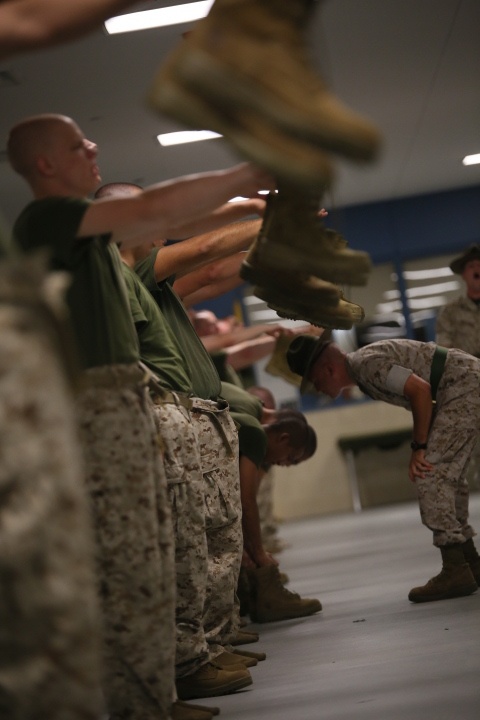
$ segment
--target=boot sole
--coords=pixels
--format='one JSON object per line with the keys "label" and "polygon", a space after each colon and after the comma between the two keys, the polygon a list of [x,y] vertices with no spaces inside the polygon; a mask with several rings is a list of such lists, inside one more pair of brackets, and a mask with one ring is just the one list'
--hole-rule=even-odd
{"label": "boot sole", "polygon": [[179,691],[177,687],[177,693],[180,699],[185,701],[190,699],[214,697],[230,694],[249,686],[253,683],[252,677],[245,677],[225,684],[222,686],[214,688],[199,688],[197,692],[193,691]]}
{"label": "boot sole", "polygon": [[[227,113],[220,108],[207,105],[192,92],[175,82],[165,80],[159,83],[159,89],[151,91],[148,98],[149,106],[193,128],[202,129],[207,128],[219,133],[232,143],[241,154],[250,158],[259,165],[267,168],[275,175],[295,182],[306,187],[318,187],[329,188],[333,183],[333,168],[327,157],[322,157],[320,152],[307,154],[308,148],[305,144],[282,135],[276,127],[271,127],[265,122],[261,125],[246,121],[245,126],[232,122]],[[261,131],[262,136],[259,140],[256,135]]]}
{"label": "boot sole", "polygon": [[355,323],[363,322],[364,314],[363,308],[352,303],[345,303],[346,307],[342,308],[338,307],[337,314],[334,307],[330,312],[328,307],[324,309],[323,315],[321,308],[304,306],[296,303],[291,299],[280,303],[274,299],[267,289],[254,287],[253,292],[256,296],[262,299],[281,317],[285,319],[298,320],[303,320],[321,328],[338,329],[351,329]]}
{"label": "boot sole", "polygon": [[410,593],[408,599],[412,602],[417,603],[421,603],[433,601],[437,601],[445,599],[452,599],[457,597],[461,597],[470,595],[474,593],[478,590],[478,586],[477,583],[463,587],[450,592],[436,595],[420,595],[412,598]]}

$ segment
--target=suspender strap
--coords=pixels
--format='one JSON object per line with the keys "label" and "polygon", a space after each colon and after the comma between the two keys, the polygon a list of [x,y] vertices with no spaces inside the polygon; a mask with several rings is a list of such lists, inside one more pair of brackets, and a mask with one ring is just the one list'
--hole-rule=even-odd
{"label": "suspender strap", "polygon": [[432,401],[436,403],[436,397],[437,389],[441,379],[446,361],[448,350],[447,348],[441,346],[437,346],[434,353],[432,360],[430,374],[430,380]]}

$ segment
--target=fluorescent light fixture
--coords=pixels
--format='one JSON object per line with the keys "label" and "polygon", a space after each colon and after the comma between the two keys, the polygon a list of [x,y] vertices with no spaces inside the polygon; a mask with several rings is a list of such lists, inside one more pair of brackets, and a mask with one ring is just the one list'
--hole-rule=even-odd
{"label": "fluorescent light fixture", "polygon": [[217,138],[223,136],[211,131],[204,130],[200,131],[182,131],[163,134],[158,134],[157,139],[162,146],[171,146],[180,144],[184,144],[207,140]]}
{"label": "fluorescent light fixture", "polygon": [[480,153],[476,154],[470,155],[468,155],[463,158],[462,162],[465,166],[469,165],[480,164]]}
{"label": "fluorescent light fixture", "polygon": [[162,27],[195,21],[205,17],[208,13],[213,3],[213,0],[201,0],[203,1],[189,3],[182,5],[168,7],[130,13],[113,17],[105,21],[104,25],[108,34],[116,34],[144,30],[158,27]]}

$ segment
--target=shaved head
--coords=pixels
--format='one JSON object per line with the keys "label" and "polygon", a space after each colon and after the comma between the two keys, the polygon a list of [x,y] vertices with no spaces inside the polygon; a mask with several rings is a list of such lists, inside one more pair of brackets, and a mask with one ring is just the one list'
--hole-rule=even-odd
{"label": "shaved head", "polygon": [[94,199],[101,199],[107,197],[129,197],[138,194],[143,190],[141,186],[133,183],[119,182],[115,182],[113,183],[109,183],[102,186],[95,192]]}
{"label": "shaved head", "polygon": [[28,180],[34,175],[36,167],[36,160],[38,156],[48,154],[51,150],[57,134],[64,125],[74,125],[73,121],[68,117],[58,114],[41,114],[24,119],[15,125],[10,132],[7,144],[7,149],[9,161],[14,170]]}

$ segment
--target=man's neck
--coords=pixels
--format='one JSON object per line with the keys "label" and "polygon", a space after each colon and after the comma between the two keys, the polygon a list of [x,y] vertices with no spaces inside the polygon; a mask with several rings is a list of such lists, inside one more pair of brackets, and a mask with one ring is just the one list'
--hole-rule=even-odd
{"label": "man's neck", "polygon": [[134,253],[133,249],[126,249],[120,251],[122,261],[129,267],[133,269],[136,263],[135,253]]}

